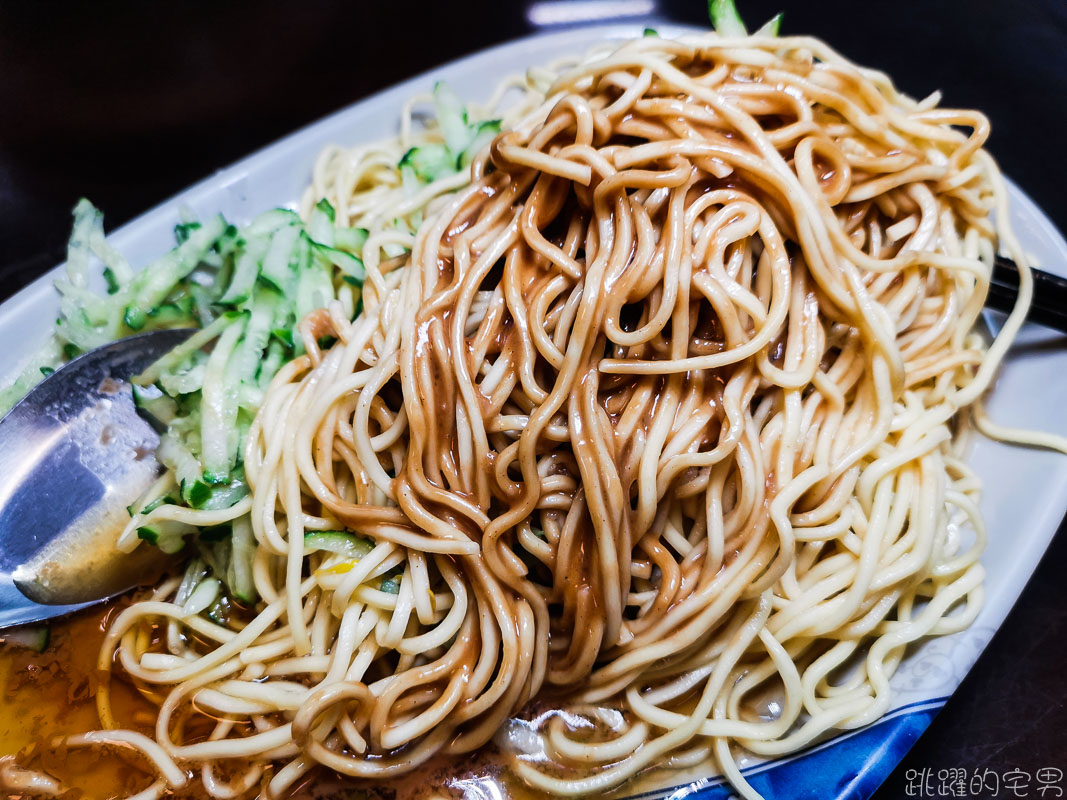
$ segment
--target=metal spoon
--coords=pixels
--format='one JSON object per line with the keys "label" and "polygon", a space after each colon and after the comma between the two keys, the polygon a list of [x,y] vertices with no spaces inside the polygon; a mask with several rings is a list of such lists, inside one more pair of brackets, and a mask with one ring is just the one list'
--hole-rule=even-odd
{"label": "metal spoon", "polygon": [[155,548],[141,547],[128,556],[115,549],[116,540],[129,518],[127,509],[157,478],[160,468],[154,456],[159,434],[134,406],[129,380],[189,336],[191,330],[162,330],[132,336],[85,353],[49,375],[0,420],[0,628],[61,615],[156,579],[170,559]]}

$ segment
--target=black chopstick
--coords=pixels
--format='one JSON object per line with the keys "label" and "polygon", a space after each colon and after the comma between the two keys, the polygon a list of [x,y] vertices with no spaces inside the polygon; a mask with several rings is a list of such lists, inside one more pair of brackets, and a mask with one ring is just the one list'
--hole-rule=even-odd
{"label": "black chopstick", "polygon": [[[1028,320],[1067,334],[1067,279],[1036,269],[1032,269],[1034,280],[1034,299],[1027,316]],[[998,256],[995,260],[989,292],[985,303],[986,307],[1005,312],[1010,312],[1014,306],[1018,291],[1019,277],[1017,265],[1010,259]]]}

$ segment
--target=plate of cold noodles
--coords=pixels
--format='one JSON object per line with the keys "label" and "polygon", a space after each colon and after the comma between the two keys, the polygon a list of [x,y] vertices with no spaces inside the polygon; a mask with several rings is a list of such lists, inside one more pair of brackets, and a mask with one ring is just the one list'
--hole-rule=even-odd
{"label": "plate of cold noodles", "polygon": [[[105,238],[100,210],[78,203],[67,263],[0,308],[0,327],[37,332],[5,357],[8,405],[66,358],[142,330],[186,326],[200,331],[132,381],[136,403],[162,425],[159,481],[134,506],[116,548],[160,547],[181,565],[158,583],[83,613],[5,646],[0,781],[9,795],[162,798],[723,796],[868,796],[955,688],[1013,602],[1067,508],[1066,425],[1042,399],[1064,382],[1066,356],[1025,320],[1031,262],[1055,270],[1065,243],[982,149],[990,128],[982,113],[903,96],[886,75],[853,63],[819,40],[720,21],[719,30],[592,28],[541,36],[486,51],[364,101],[239,163]],[[1023,275],[1017,310],[986,325],[983,309],[994,254],[1009,254]]]}

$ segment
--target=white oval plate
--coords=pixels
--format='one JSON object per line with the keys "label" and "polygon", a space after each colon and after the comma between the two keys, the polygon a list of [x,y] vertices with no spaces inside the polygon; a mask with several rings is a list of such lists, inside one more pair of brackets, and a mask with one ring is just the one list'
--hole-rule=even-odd
{"label": "white oval plate", "polygon": [[[768,797],[866,798],[877,788],[958,685],[1012,607],[1067,510],[1067,458],[1057,454],[978,439],[970,460],[985,484],[981,505],[989,528],[989,546],[982,560],[988,572],[985,607],[973,625],[959,634],[925,642],[911,652],[893,678],[894,710],[865,730],[845,733],[790,758],[745,767],[746,777]],[[614,25],[580,28],[524,38],[466,57],[376,94],[295,133],[204,180],[113,232],[111,240],[134,265],[143,265],[173,246],[173,229],[183,205],[204,216],[219,212],[238,224],[274,206],[295,207],[308,181],[317,152],[329,144],[350,145],[389,136],[396,131],[402,106],[413,94],[429,92],[436,80],[447,80],[463,98],[486,100],[500,77],[565,56],[577,55],[606,39],[641,36],[641,25]],[[991,416],[1003,423],[1067,434],[1067,418],[1049,398],[1067,397],[1067,338],[1036,326],[1026,326],[1006,363],[988,403]],[[59,307],[52,285],[60,266],[0,305],[0,385],[9,382],[48,336]],[[1015,185],[1011,185],[1013,223],[1024,246],[1044,269],[1067,277],[1067,244],[1046,216]],[[687,773],[665,772],[626,788],[628,797],[726,797],[730,793],[718,778],[698,769]],[[695,29],[661,24],[661,34],[672,37]]]}

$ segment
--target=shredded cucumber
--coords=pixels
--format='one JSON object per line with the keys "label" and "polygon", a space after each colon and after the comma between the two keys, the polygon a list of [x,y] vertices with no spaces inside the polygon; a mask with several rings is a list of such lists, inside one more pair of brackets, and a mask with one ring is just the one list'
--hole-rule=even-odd
{"label": "shredded cucumber", "polygon": [[747,31],[735,5],[735,0],[709,0],[708,8],[709,16],[715,31],[723,36],[734,37],[742,37],[747,35]]}
{"label": "shredded cucumber", "polygon": [[284,302],[284,298],[272,289],[265,286],[258,286],[255,291],[250,307],[247,325],[227,368],[242,383],[253,384],[264,351],[268,344],[275,321]]}
{"label": "shredded cucumber", "polygon": [[410,149],[400,159],[398,166],[405,191],[410,195],[414,194],[421,184],[427,184],[455,174],[467,168],[473,160],[491,141],[500,131],[500,120],[486,120],[472,123],[469,114],[456,93],[445,82],[439,82],[434,86],[433,96],[438,124],[444,142],[424,144]]}
{"label": "shredded cucumber", "polygon": [[238,389],[240,378],[231,367],[231,359],[247,326],[247,319],[243,317],[232,323],[220,336],[205,368],[202,394],[201,417],[201,438],[204,478],[208,483],[217,484],[229,482],[231,469],[235,462],[237,449],[236,422],[238,403]]}
{"label": "shredded cucumber", "polygon": [[262,237],[255,237],[246,243],[239,257],[236,262],[230,283],[225,293],[218,301],[222,305],[234,306],[244,303],[249,297],[261,269],[263,260],[269,247],[269,240]]}
{"label": "shredded cucumber", "polygon": [[340,227],[335,229],[335,247],[358,256],[362,256],[362,249],[368,237],[369,233],[367,229],[363,228],[348,228]]}
{"label": "shredded cucumber", "polygon": [[211,606],[219,595],[221,587],[220,582],[214,578],[206,578],[200,581],[182,607],[182,615],[191,616],[197,615]]}
{"label": "shredded cucumber", "polygon": [[[306,224],[293,211],[277,207],[238,227],[218,215],[203,220],[184,209],[174,230],[176,246],[138,272],[105,239],[102,214],[85,199],[76,205],[65,270],[56,283],[61,305],[55,335],[13,385],[0,393],[0,414],[67,359],[138,331],[184,327],[197,331],[132,380],[135,404],[161,431],[156,457],[168,471],[155,493],[130,507],[131,517],[139,520],[127,533],[171,553],[191,543],[202,559],[191,566],[177,598],[187,613],[206,612],[231,598],[250,604],[257,600],[252,571],[257,545],[248,516],[203,530],[170,519],[143,520],[163,503],[205,510],[228,509],[249,494],[241,458],[246,434],[262,402],[265,388],[281,368],[304,351],[299,326],[306,315],[337,300],[353,318],[361,313],[366,229],[347,227],[329,201],[319,200]],[[462,171],[500,130],[499,120],[472,121],[456,93],[439,83],[433,93],[442,141],[410,149],[398,166],[413,190]],[[304,547],[329,553],[329,558],[355,560],[370,551],[374,543],[346,531],[308,533]],[[385,577],[386,592],[398,586],[399,576]],[[386,254],[403,252],[403,248],[392,244]],[[328,336],[319,346],[333,346]]]}
{"label": "shredded cucumber", "polygon": [[410,167],[417,178],[421,181],[428,183],[432,182],[455,171],[456,161],[451,149],[444,143],[433,143],[409,149],[400,160],[399,165],[402,170],[406,167]]}
{"label": "shredded cucumber", "polygon": [[[300,269],[296,289],[295,315],[298,320],[302,319],[309,313],[328,304],[335,297],[335,291],[333,270],[326,259],[315,258],[312,254],[313,248],[308,250],[308,257]],[[294,344],[297,350],[302,351],[302,344],[294,332]],[[309,238],[309,245],[315,244]]]}
{"label": "shredded cucumber", "polygon": [[226,230],[226,221],[220,216],[216,216],[191,233],[187,240],[136,275],[131,284],[131,308],[145,314],[162,303],[178,281],[193,271]]}
{"label": "shredded cucumber", "polygon": [[362,260],[356,256],[337,248],[313,242],[311,246],[313,256],[318,263],[328,269],[333,265],[346,277],[350,277],[362,282],[365,277],[365,269]]}
{"label": "shredded cucumber", "polygon": [[206,345],[215,339],[239,315],[235,312],[230,312],[219,317],[211,324],[189,337],[155,362],[140,374],[133,379],[134,383],[142,386],[157,382],[163,373],[175,371],[184,364]]}
{"label": "shredded cucumber", "polygon": [[501,132],[501,120],[488,120],[479,123],[473,127],[473,137],[465,149],[457,157],[457,167],[461,169],[467,167],[478,153],[488,146],[494,137]]}
{"label": "shredded cucumber", "polygon": [[156,386],[142,387],[134,385],[132,391],[134,402],[137,407],[149,415],[159,423],[166,426],[178,416],[178,405],[172,397],[164,395],[161,389]]}
{"label": "shredded cucumber", "polygon": [[246,516],[234,521],[231,539],[232,548],[230,564],[226,574],[226,581],[236,597],[246,604],[254,603],[258,597],[253,578],[253,562],[257,546],[250,520]]}
{"label": "shredded cucumber", "polygon": [[775,37],[779,35],[782,23],[784,19],[784,12],[779,12],[765,23],[752,34],[755,36],[768,36]]}
{"label": "shredded cucumber", "polygon": [[219,510],[231,507],[246,496],[249,490],[244,477],[243,467],[234,468],[230,481],[226,483],[210,483],[200,478],[196,478],[185,481],[182,485],[182,497],[191,507],[206,510]]}
{"label": "shredded cucumber", "polygon": [[335,211],[329,202],[323,199],[316,204],[307,227],[307,233],[311,240],[332,247],[334,243],[334,229]]}
{"label": "shredded cucumber", "polygon": [[208,574],[208,567],[201,558],[193,558],[188,564],[174,599],[175,605],[184,606],[198,585]]}
{"label": "shredded cucumber", "polygon": [[196,527],[184,523],[170,520],[156,522],[149,525],[139,527],[137,533],[139,538],[156,546],[165,553],[172,554],[181,551],[185,544],[185,537],[196,532]]}
{"label": "shredded cucumber", "polygon": [[277,291],[287,296],[292,290],[295,279],[295,269],[292,260],[293,252],[302,232],[302,226],[296,225],[290,225],[276,231],[271,240],[270,245],[263,259],[260,278],[272,286]]}
{"label": "shredded cucumber", "polygon": [[468,123],[468,115],[458,95],[448,84],[439,80],[434,87],[433,96],[437,120],[446,145],[452,153],[457,154],[461,152],[471,143],[472,137]]}
{"label": "shredded cucumber", "polygon": [[206,357],[201,351],[194,355],[196,362],[179,371],[161,374],[157,385],[168,395],[172,398],[197,392],[202,389],[206,367]]}
{"label": "shredded cucumber", "polygon": [[357,560],[369,553],[373,548],[373,543],[366,539],[344,531],[317,531],[306,533],[304,537],[304,547],[305,553],[323,551],[344,556],[346,559]]}
{"label": "shredded cucumber", "polygon": [[[716,32],[723,36],[732,37],[742,37],[747,35],[747,29],[736,7],[735,0],[708,0],[708,11],[711,22]],[[778,36],[784,16],[784,12],[779,12],[754,32],[753,36]]]}

